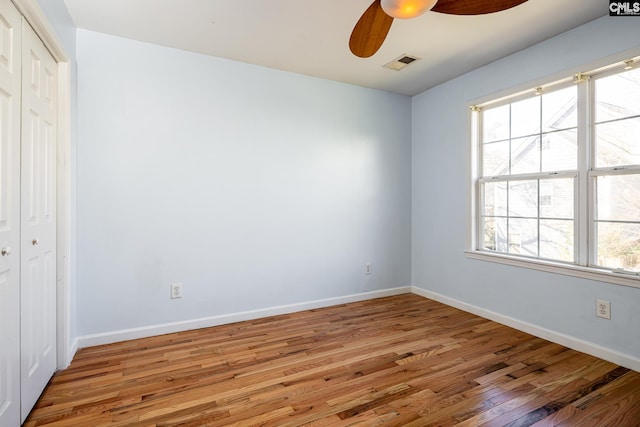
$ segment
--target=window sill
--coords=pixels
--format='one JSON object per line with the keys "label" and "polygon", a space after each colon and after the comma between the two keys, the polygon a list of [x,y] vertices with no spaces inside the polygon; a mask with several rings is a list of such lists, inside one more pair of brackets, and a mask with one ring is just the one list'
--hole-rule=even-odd
{"label": "window sill", "polygon": [[623,274],[614,273],[610,271],[574,265],[557,263],[532,259],[526,259],[507,255],[490,253],[486,252],[469,250],[464,252],[467,258],[492,262],[553,273],[610,283],[625,286],[640,288],[640,277],[636,276],[627,276]]}

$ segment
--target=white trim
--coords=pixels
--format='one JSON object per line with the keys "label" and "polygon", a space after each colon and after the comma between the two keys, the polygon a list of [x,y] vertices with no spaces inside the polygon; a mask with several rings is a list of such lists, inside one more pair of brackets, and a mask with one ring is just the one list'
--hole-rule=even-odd
{"label": "white trim", "polygon": [[[466,232],[467,242],[467,247],[472,248],[476,240],[476,236],[481,236],[478,232],[480,225],[478,212],[480,212],[480,208],[484,203],[483,196],[479,191],[479,183],[476,182],[480,172],[480,144],[479,146],[482,117],[478,110],[470,106],[470,113],[468,116],[468,129],[470,129],[469,137],[470,147],[470,163],[467,175],[469,185],[470,193],[466,199],[468,204],[467,211],[472,213],[469,218]],[[483,245],[483,241],[478,242]]]}
{"label": "white trim", "polygon": [[65,368],[69,366],[71,363],[73,359],[79,348],[79,343],[78,338],[74,338],[73,342],[66,348],[66,355],[70,358],[67,360],[63,360],[64,364],[65,364]]}
{"label": "white trim", "polygon": [[72,309],[71,305],[70,282],[71,260],[71,242],[70,238],[71,222],[71,206],[70,202],[71,190],[71,172],[70,168],[71,160],[71,70],[68,62],[58,62],[58,108],[57,187],[56,191],[57,215],[57,312],[57,335],[58,369],[63,369],[68,366],[75,352],[69,353],[68,344],[71,340],[70,314]]}
{"label": "white trim", "polygon": [[71,189],[70,170],[71,106],[71,69],[68,56],[56,33],[52,29],[36,0],[12,0],[15,6],[31,26],[55,59],[58,65],[58,95],[57,128],[58,132],[57,175],[57,266],[56,279],[57,306],[56,310],[57,322],[57,366],[59,370],[68,366],[75,353],[74,345],[69,346],[69,341],[71,337],[70,322],[70,287],[69,283],[70,273],[70,215],[71,211],[70,200]]}
{"label": "white trim", "polygon": [[[577,142],[578,155],[577,164],[578,169],[577,190],[574,187],[576,223],[574,229],[574,246],[576,250],[574,260],[581,265],[588,265],[591,259],[590,253],[593,240],[590,234],[592,229],[589,225],[592,218],[594,204],[589,201],[593,200],[591,191],[592,185],[589,181],[588,175],[592,157],[595,146],[592,140],[593,131],[592,116],[592,100],[591,80],[577,85],[577,99],[583,99],[587,102],[578,103]],[[580,141],[586,141],[581,145]]]}
{"label": "white trim", "polygon": [[82,348],[134,339],[143,338],[165,334],[209,327],[249,320],[253,320],[265,317],[290,313],[373,299],[409,293],[412,291],[410,286],[401,287],[311,301],[307,302],[285,305],[208,317],[184,321],[161,324],[81,336],[77,340],[77,347]]}
{"label": "white trim", "polygon": [[620,353],[607,348],[535,325],[479,307],[433,292],[413,286],[412,293],[425,297],[493,321],[497,322],[572,349],[589,354],[636,371],[640,371],[640,359],[629,354]]}
{"label": "white trim", "polygon": [[557,263],[550,261],[491,253],[480,251],[464,251],[467,258],[498,263],[517,267],[521,267],[531,269],[557,274],[567,275],[575,277],[626,286],[640,288],[640,277],[617,273],[607,270],[600,270],[595,268],[568,264]]}
{"label": "white trim", "polygon": [[56,33],[52,29],[36,0],[12,0],[15,5],[28,22],[57,62],[68,62],[68,56]]}

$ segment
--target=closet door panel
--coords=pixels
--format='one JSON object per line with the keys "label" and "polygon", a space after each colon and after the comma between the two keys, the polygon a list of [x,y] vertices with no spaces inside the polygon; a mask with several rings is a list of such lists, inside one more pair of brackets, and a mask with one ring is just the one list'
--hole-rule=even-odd
{"label": "closet door panel", "polygon": [[56,300],[55,259],[56,237],[55,208],[55,178],[56,174],[55,155],[56,92],[55,83],[56,63],[27,23],[23,20],[22,46],[22,101],[21,220],[21,393],[22,419],[24,420],[56,369]]}
{"label": "closet door panel", "polygon": [[21,75],[21,17],[10,1],[0,1],[0,8],[0,427],[16,427],[20,421],[20,328],[19,295],[20,277],[20,117]]}

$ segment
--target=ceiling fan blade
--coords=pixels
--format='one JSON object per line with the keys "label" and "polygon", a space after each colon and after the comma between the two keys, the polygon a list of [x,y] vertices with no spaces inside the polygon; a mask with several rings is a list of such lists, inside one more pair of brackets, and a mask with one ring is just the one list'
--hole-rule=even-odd
{"label": "ceiling fan blade", "polygon": [[352,53],[357,56],[363,58],[369,57],[376,53],[383,43],[394,19],[388,15],[381,9],[380,0],[375,0],[359,19],[352,32],[349,42],[349,46]]}
{"label": "ceiling fan blade", "polygon": [[493,13],[508,9],[520,5],[528,0],[438,0],[435,6],[431,9],[432,11],[446,14],[461,15],[476,15]]}

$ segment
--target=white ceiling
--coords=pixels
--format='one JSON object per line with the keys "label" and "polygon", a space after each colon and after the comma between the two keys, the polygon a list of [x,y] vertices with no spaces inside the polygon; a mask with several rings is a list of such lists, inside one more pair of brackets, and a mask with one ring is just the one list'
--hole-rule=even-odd
{"label": "white ceiling", "polygon": [[[279,0],[65,0],[77,27],[128,38],[258,65],[409,95],[414,95],[457,76],[609,13],[607,4],[601,0],[531,0],[512,9],[490,15],[474,16],[453,16],[430,12],[411,20],[395,20],[383,46],[375,55],[366,59],[355,57],[348,48],[349,36],[356,22],[372,0],[326,0],[320,1]],[[381,67],[404,53],[421,58],[400,72]]]}

